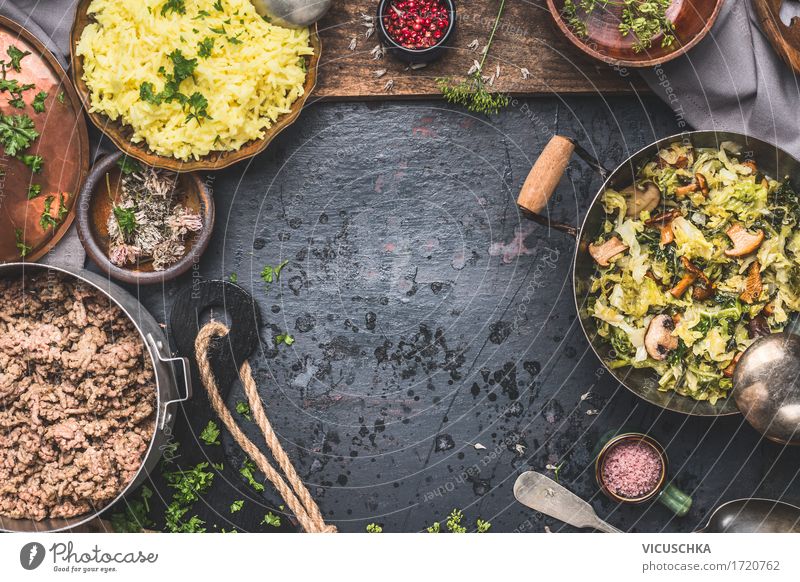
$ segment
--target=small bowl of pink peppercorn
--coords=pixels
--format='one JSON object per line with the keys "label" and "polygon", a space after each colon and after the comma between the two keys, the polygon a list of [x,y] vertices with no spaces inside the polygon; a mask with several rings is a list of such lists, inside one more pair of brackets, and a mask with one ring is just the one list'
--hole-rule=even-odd
{"label": "small bowl of pink peppercorn", "polygon": [[411,63],[427,63],[439,58],[454,33],[456,16],[454,0],[380,0],[378,7],[377,18],[379,36],[384,46],[398,59]]}
{"label": "small bowl of pink peppercorn", "polygon": [[603,492],[615,502],[629,504],[640,504],[656,499],[671,510],[679,517],[687,514],[692,504],[692,499],[667,480],[668,459],[664,449],[653,437],[640,433],[625,433],[613,437],[603,446],[598,455],[595,466],[595,473],[598,484]]}

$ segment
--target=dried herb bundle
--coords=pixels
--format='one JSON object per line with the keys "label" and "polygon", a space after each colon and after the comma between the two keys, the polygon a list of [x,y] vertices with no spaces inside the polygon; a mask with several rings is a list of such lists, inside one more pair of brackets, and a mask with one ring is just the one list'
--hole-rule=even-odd
{"label": "dried herb bundle", "polygon": [[108,187],[113,204],[107,223],[111,244],[109,248],[109,259],[117,266],[152,261],[154,271],[162,271],[182,258],[187,252],[185,241],[188,234],[202,229],[203,225],[200,215],[192,212],[178,202],[179,196],[177,174],[151,168],[143,168],[137,163],[126,160],[119,165],[123,172],[120,199],[114,199]]}
{"label": "dried herb bundle", "polygon": [[479,63],[472,67],[465,78],[459,82],[451,78],[437,78],[437,83],[445,99],[450,102],[464,107],[469,111],[474,113],[493,114],[508,105],[509,99],[507,95],[491,92],[487,86],[487,80],[483,75],[483,68],[505,6],[505,0],[501,0],[497,16],[487,43],[482,52],[482,57]]}

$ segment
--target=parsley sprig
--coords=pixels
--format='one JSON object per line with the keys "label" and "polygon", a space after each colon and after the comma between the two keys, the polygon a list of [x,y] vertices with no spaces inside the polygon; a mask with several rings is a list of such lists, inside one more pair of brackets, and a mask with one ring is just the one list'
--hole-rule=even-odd
{"label": "parsley sprig", "polygon": [[182,15],[186,13],[185,0],[167,0],[162,7],[160,12],[161,16],[166,16],[170,12]]}
{"label": "parsley sprig", "polygon": [[208,101],[201,93],[195,92],[188,96],[180,91],[181,84],[193,75],[198,63],[197,58],[187,58],[180,49],[175,49],[168,56],[173,66],[173,71],[169,74],[163,66],[158,70],[165,79],[164,87],[160,92],[156,92],[155,85],[151,82],[145,81],[140,84],[140,99],[146,102],[157,106],[163,103],[171,103],[175,101],[181,104],[187,115],[185,120],[186,124],[193,119],[199,124],[205,119],[212,119],[207,111]]}

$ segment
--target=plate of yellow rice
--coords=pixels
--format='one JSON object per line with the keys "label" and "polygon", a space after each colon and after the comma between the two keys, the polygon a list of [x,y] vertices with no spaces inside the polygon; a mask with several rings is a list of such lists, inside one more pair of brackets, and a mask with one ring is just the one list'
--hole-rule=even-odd
{"label": "plate of yellow rice", "polygon": [[131,3],[112,0],[80,0],[71,37],[72,72],[75,85],[91,121],[123,151],[149,165],[180,171],[220,169],[261,152],[278,133],[296,119],[314,87],[321,46],[316,29],[294,29],[277,26],[260,16],[249,0],[139,0]]}

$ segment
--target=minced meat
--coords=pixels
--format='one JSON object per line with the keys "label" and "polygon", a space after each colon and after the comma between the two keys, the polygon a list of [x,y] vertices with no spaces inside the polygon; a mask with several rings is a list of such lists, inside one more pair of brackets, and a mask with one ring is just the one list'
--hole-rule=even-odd
{"label": "minced meat", "polygon": [[44,273],[33,276],[0,280],[0,516],[35,519],[75,517],[103,507],[124,489],[139,469],[155,428],[156,386],[149,356],[139,334],[129,318],[104,295],[73,277]]}

